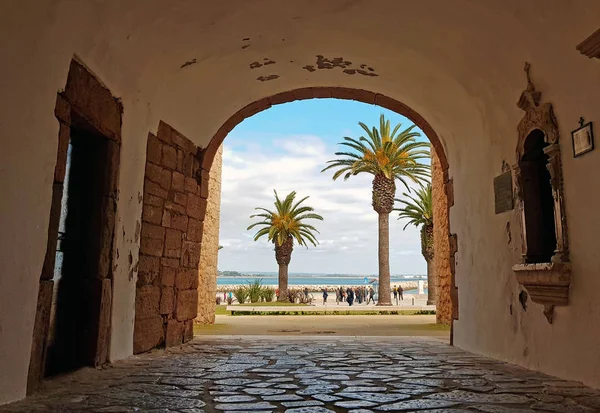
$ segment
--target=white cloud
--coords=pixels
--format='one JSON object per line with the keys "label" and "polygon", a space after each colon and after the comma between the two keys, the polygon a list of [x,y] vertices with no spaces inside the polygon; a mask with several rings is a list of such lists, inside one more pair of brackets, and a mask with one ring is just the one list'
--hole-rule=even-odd
{"label": "white cloud", "polygon": [[[253,222],[249,217],[257,206],[273,208],[273,188],[283,197],[292,190],[296,190],[299,197],[311,196],[306,202],[324,217],[324,221],[315,223],[320,232],[318,248],[295,247],[290,266],[290,272],[344,273],[373,274],[377,272],[377,215],[371,207],[371,175],[355,176],[346,181],[332,181],[332,171],[320,172],[336,151],[317,136],[290,136],[283,138],[274,138],[269,145],[249,143],[224,144],[220,244],[224,246],[219,255],[219,268],[223,270],[252,271],[277,271],[272,244],[263,239],[253,242],[254,230],[246,231],[247,227]],[[392,213],[390,220],[390,266],[393,274],[410,273],[425,273],[425,262],[420,253],[419,231],[413,225],[402,231],[405,221],[396,219],[396,213]],[[397,196],[403,189],[399,187]]]}

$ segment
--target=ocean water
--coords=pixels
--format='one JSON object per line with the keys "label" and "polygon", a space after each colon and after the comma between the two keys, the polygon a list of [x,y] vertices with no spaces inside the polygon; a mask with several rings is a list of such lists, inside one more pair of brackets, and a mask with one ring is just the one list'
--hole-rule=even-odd
{"label": "ocean water", "polygon": [[[288,281],[289,286],[298,285],[365,285],[365,276],[355,275],[334,276],[318,275],[313,276],[295,275],[290,275]],[[275,275],[270,275],[229,276],[217,276],[217,285],[237,285],[250,283],[257,279],[261,279],[263,285],[278,285],[278,277]],[[424,276],[417,278],[414,276],[393,275],[391,278],[391,283],[403,281],[416,281],[427,278]],[[376,280],[374,277],[367,277],[367,281]]]}

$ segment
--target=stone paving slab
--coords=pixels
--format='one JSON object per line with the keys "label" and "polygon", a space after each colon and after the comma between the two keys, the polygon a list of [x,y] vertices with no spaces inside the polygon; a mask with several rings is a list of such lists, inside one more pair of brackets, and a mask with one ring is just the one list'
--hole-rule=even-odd
{"label": "stone paving slab", "polygon": [[432,338],[320,338],[306,337],[290,339],[279,337],[224,339],[220,337],[201,337],[182,347],[135,356],[102,370],[86,369],[47,381],[42,392],[23,401],[0,407],[0,413],[47,412],[85,412],[102,413],[147,412],[158,413],[269,412],[306,413],[335,412],[371,413],[386,412],[457,413],[530,413],[534,412],[591,413],[600,411],[600,391],[514,366],[468,353]]}

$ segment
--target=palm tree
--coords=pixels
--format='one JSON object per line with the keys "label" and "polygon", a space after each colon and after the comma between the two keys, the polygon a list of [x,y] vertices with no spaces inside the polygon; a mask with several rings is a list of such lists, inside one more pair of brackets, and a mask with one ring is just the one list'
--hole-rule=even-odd
{"label": "palm tree", "polygon": [[408,222],[403,229],[412,224],[417,227],[421,226],[420,234],[421,238],[421,248],[422,254],[426,261],[427,265],[428,293],[427,305],[435,305],[436,297],[436,279],[433,264],[434,253],[433,236],[434,224],[433,220],[432,199],[432,192],[431,183],[426,187],[417,189],[415,197],[403,192],[403,196],[409,200],[396,199],[396,201],[404,205],[400,208],[393,209],[400,212],[398,219],[407,218]]}
{"label": "palm tree", "polygon": [[354,150],[350,152],[338,152],[334,154],[339,158],[328,161],[328,166],[321,171],[337,168],[333,176],[334,181],[342,175],[345,180],[354,175],[361,173],[373,174],[372,205],[379,217],[378,229],[379,233],[378,251],[379,265],[379,298],[378,305],[391,305],[390,288],[389,243],[389,214],[393,210],[396,187],[395,180],[399,180],[409,191],[408,182],[419,183],[429,177],[429,165],[421,163],[420,159],[426,159],[430,158],[429,144],[424,142],[417,142],[415,138],[421,135],[413,131],[414,125],[398,133],[401,124],[396,125],[391,131],[390,122],[381,114],[379,129],[373,127],[371,131],[362,121],[358,123],[366,133],[367,137],[362,136],[357,139],[347,137],[339,144]]}
{"label": "palm tree", "polygon": [[316,247],[318,243],[314,234],[320,232],[313,226],[304,222],[310,219],[323,220],[323,217],[315,213],[313,208],[309,206],[301,206],[308,196],[294,203],[296,195],[295,191],[288,194],[282,202],[275,190],[275,212],[259,207],[254,209],[264,212],[257,214],[251,215],[250,218],[261,217],[262,221],[254,223],[247,228],[249,230],[257,226],[262,226],[255,235],[254,242],[265,235],[269,236],[267,240],[274,243],[276,260],[279,266],[279,294],[278,301],[288,301],[288,267],[293,249],[294,240],[300,245],[308,247],[308,241]]}

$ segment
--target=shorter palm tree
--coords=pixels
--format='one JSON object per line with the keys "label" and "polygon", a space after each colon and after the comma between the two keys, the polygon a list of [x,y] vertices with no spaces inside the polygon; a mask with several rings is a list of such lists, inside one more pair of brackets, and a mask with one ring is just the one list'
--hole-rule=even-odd
{"label": "shorter palm tree", "polygon": [[433,232],[434,228],[432,204],[432,189],[430,183],[426,187],[422,187],[416,191],[416,195],[412,196],[406,193],[402,193],[406,199],[402,200],[398,199],[394,200],[404,205],[400,208],[393,209],[400,212],[398,219],[407,218],[408,222],[403,229],[412,224],[417,227],[421,226],[420,234],[421,238],[421,248],[422,254],[426,261],[427,265],[428,293],[428,299],[427,304],[431,305],[435,304],[436,290],[436,284],[437,280],[433,266],[434,251],[433,238]]}
{"label": "shorter palm tree", "polygon": [[294,239],[298,244],[308,248],[308,241],[316,247],[318,243],[314,234],[319,232],[315,227],[304,222],[309,219],[323,220],[322,216],[314,213],[314,208],[301,204],[310,197],[305,197],[295,203],[296,191],[292,191],[282,202],[280,198],[275,190],[275,211],[260,207],[254,208],[263,212],[249,216],[252,218],[258,217],[264,220],[255,223],[246,228],[249,230],[257,226],[261,227],[255,235],[254,242],[266,234],[268,241],[274,243],[276,260],[279,266],[279,294],[278,301],[288,301],[288,267],[293,249]]}

